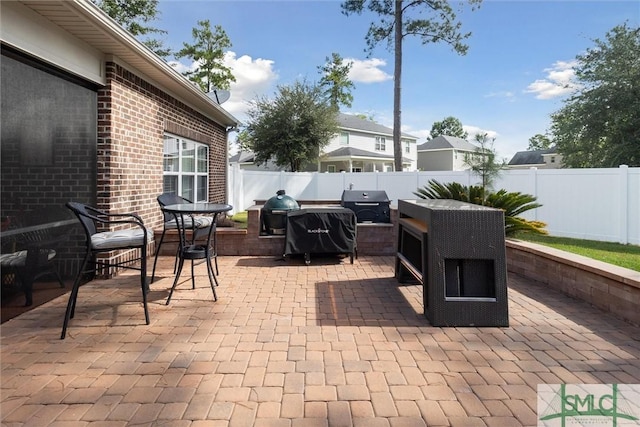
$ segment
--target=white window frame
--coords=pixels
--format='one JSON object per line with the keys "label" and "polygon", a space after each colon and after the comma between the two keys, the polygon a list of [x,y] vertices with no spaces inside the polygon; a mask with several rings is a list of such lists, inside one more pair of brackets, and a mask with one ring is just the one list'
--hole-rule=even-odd
{"label": "white window frame", "polygon": [[342,146],[348,146],[349,144],[349,133],[347,132],[341,132],[339,138],[339,144]]}
{"label": "white window frame", "polygon": [[381,136],[376,136],[375,139],[375,150],[378,151],[386,151],[386,141],[385,137]]}
{"label": "white window frame", "polygon": [[195,202],[208,202],[209,168],[209,146],[189,139],[165,132],[163,148],[163,192],[174,192],[180,196]]}
{"label": "white window frame", "polygon": [[336,172],[336,166],[332,164],[328,165],[327,166],[327,172],[334,173]]}
{"label": "white window frame", "polygon": [[411,141],[406,139],[401,140],[405,143],[405,153],[410,153],[411,151]]}
{"label": "white window frame", "polygon": [[356,173],[360,173],[362,172],[362,168],[360,167],[352,167],[352,168],[351,172]]}

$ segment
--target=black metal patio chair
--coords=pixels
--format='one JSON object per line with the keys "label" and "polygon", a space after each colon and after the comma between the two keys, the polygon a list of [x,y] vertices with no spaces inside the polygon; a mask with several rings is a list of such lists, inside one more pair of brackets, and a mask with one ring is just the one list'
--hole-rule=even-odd
{"label": "black metal patio chair", "polygon": [[[148,285],[146,281],[147,265],[147,251],[148,243],[153,237],[153,232],[145,227],[143,221],[136,213],[108,213],[87,205],[75,202],[69,202],[65,205],[75,214],[83,227],[86,235],[86,252],[73,285],[66,311],[62,330],[61,339],[65,338],[69,320],[74,317],[77,298],[81,280],[84,273],[97,270],[98,266],[128,268],[140,271],[141,287],[146,324],[150,324],[147,302]],[[139,257],[119,262],[110,263],[96,258],[98,254],[122,249],[137,249],[141,252]],[[97,231],[114,226],[128,226],[129,228],[112,231]],[[86,270],[89,261],[93,259],[94,269]],[[137,260],[141,262],[139,267],[134,264]]]}
{"label": "black metal patio chair", "polygon": [[[155,279],[155,274],[157,262],[161,246],[165,240],[167,231],[172,230],[178,231],[178,217],[163,211],[163,230],[159,241],[155,249],[154,263],[153,265],[151,282],[153,283]],[[185,222],[185,228],[190,229],[193,233],[196,229],[203,231],[212,226],[212,218],[209,216],[189,216],[182,217]],[[160,207],[176,204],[191,203],[193,202],[174,193],[164,193],[156,197]],[[167,241],[167,243],[178,243],[174,259],[174,275],[177,270],[180,247],[180,239],[173,241]],[[218,273],[217,257],[215,260],[216,276]]]}

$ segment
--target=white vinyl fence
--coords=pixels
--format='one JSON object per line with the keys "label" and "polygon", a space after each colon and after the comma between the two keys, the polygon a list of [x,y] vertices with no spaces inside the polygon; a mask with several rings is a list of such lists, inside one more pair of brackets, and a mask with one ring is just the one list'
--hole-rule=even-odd
{"label": "white vinyl fence", "polygon": [[[589,169],[550,169],[504,170],[494,184],[494,188],[534,195],[542,206],[526,213],[524,217],[545,222],[550,235],[640,245],[640,169],[621,166],[617,168]],[[343,190],[384,190],[394,205],[400,199],[416,199],[414,192],[426,185],[429,180],[434,179],[442,183],[458,182],[464,185],[477,185],[480,178],[467,171],[419,172],[326,173],[306,172],[299,173],[251,171],[232,167],[229,173],[228,203],[234,206],[234,212],[242,211],[255,204],[255,200],[266,200],[275,195],[277,190],[284,189],[288,195],[298,200],[340,200]]]}

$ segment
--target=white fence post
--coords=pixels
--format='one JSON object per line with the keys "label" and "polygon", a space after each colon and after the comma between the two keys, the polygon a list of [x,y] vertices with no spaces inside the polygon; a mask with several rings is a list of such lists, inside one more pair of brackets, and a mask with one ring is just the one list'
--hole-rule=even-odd
{"label": "white fence post", "polygon": [[231,169],[232,175],[233,175],[232,182],[233,187],[231,193],[233,199],[228,202],[234,207],[234,212],[239,212],[243,210],[244,202],[244,178],[242,175],[243,172],[240,168],[239,164],[234,164]]}
{"label": "white fence post", "polygon": [[619,243],[624,244],[628,243],[629,228],[628,217],[628,201],[629,197],[628,188],[628,165],[619,165],[619,190],[620,207],[619,205],[620,218]]}
{"label": "white fence post", "polygon": [[[530,167],[529,171],[530,173],[530,178],[532,182],[532,190],[533,190],[531,195],[535,197],[537,202],[538,196],[538,173],[537,175],[538,168],[536,167]],[[533,220],[538,221],[538,209],[533,209],[531,210],[534,216]]]}

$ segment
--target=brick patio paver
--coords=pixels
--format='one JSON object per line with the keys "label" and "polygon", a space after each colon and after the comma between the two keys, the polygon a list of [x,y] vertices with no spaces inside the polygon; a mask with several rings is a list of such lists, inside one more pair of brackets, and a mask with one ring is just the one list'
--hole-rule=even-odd
{"label": "brick patio paver", "polygon": [[640,383],[640,329],[579,301],[509,274],[510,327],[505,328],[433,328],[423,315],[421,286],[400,284],[394,279],[394,258],[362,256],[351,265],[346,259],[316,257],[308,267],[298,259],[283,260],[269,257],[220,257],[218,301],[213,302],[204,266],[196,266],[196,290],[191,288],[188,276],[179,284],[169,307],[164,304],[172,279],[173,257],[161,257],[157,280],[149,293],[151,324],[145,326],[136,275],[127,273],[108,280],[95,280],[80,288],[77,310],[63,342],[59,337],[67,296],[62,296],[1,325],[0,422],[3,426],[44,425],[78,425],[259,426],[489,426],[536,426],[536,386],[541,383]]}

